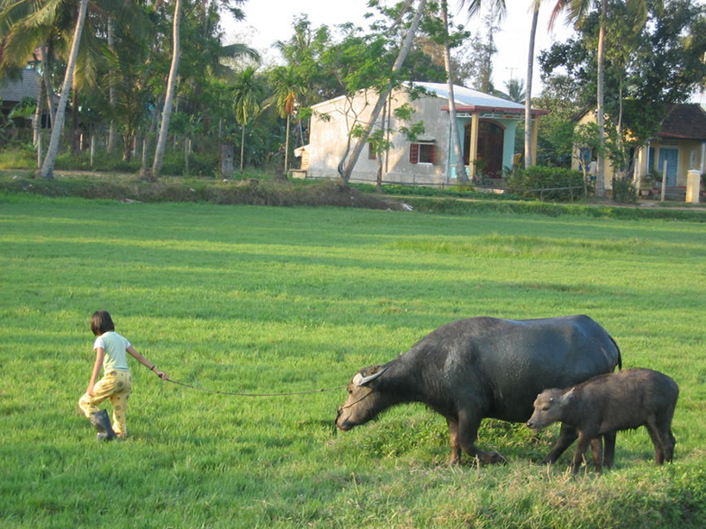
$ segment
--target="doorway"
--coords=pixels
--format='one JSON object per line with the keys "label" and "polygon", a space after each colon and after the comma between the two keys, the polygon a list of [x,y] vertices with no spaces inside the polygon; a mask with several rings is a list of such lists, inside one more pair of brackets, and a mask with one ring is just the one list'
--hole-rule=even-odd
{"label": "doorway", "polygon": [[[476,175],[497,179],[502,178],[504,138],[504,128],[498,124],[492,121],[481,121],[479,125],[479,131],[477,156],[478,160],[476,170]],[[465,126],[464,143],[464,164],[469,165],[471,125],[470,122]]]}

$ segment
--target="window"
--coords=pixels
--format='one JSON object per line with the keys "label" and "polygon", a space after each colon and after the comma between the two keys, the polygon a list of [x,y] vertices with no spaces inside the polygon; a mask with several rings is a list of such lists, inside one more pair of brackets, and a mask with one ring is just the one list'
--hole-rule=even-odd
{"label": "window", "polygon": [[372,142],[368,142],[368,160],[376,160],[377,158],[376,152]]}
{"label": "window", "polygon": [[410,163],[415,164],[435,164],[435,145],[432,143],[410,143]]}

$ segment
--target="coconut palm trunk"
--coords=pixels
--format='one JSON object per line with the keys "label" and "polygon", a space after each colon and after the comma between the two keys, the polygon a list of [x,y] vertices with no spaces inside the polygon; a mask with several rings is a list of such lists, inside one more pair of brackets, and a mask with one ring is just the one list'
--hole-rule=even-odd
{"label": "coconut palm trunk", "polygon": [[157,179],[162,168],[166,145],[176,82],[180,55],[180,32],[181,12],[182,0],[175,0],[175,7],[173,25],[173,43],[172,60],[169,74],[168,83],[162,115],[162,120],[152,170],[152,178]]}
{"label": "coconut palm trunk", "polygon": [[[367,143],[369,137],[372,131],[373,126],[377,120],[383,108],[392,89],[391,82],[380,94],[371,114],[369,123],[365,125],[363,134],[358,139],[351,153],[347,151],[338,165],[338,170],[341,181],[344,185],[348,184],[353,170],[363,149]],[[392,78],[402,67],[406,58],[410,51],[426,5],[426,0],[419,0],[418,7],[399,53],[392,68],[391,74]]]}
{"label": "coconut palm trunk", "polygon": [[38,146],[39,144],[41,132],[41,120],[44,109],[45,101],[45,87],[44,83],[40,79],[39,86],[39,92],[35,112],[35,116],[33,124],[33,145]]}
{"label": "coconut palm trunk", "polygon": [[597,158],[596,196],[601,197],[605,197],[605,131],[604,118],[605,114],[604,107],[604,72],[605,50],[605,30],[607,6],[607,0],[602,0],[601,7],[597,59],[597,120],[599,139],[599,146]]}
{"label": "coconut palm trunk", "polygon": [[[117,131],[117,126],[112,114],[115,110],[117,103],[117,95],[115,87],[115,79],[116,73],[111,70],[108,75],[109,83],[109,102],[111,110],[111,119],[109,128],[109,132],[107,150],[110,153],[114,152],[117,146],[117,140],[118,136]],[[108,21],[108,47],[112,50],[114,50],[115,44],[115,19],[111,16]]]}
{"label": "coconut palm trunk", "polygon": [[285,142],[284,165],[284,172],[285,178],[288,173],[289,153],[290,133],[290,129],[291,115],[288,111],[286,118],[286,131]]}
{"label": "coconut palm trunk", "polygon": [[525,129],[524,152],[524,167],[528,168],[536,161],[532,159],[532,129],[531,106],[532,83],[533,77],[534,51],[540,4],[540,0],[534,0],[533,13],[530,36],[528,58],[525,103]]}
{"label": "coconut palm trunk", "polygon": [[445,38],[444,43],[444,63],[447,76],[449,115],[456,165],[456,172],[457,182],[463,185],[467,185],[469,180],[466,171],[456,115],[456,109],[454,92],[453,71],[450,56],[448,25],[448,7],[447,0],[442,0],[441,5],[441,11],[442,23],[444,27]]}
{"label": "coconut palm trunk", "polygon": [[42,165],[40,172],[40,177],[48,179],[53,178],[53,171],[58,153],[60,139],[65,117],[65,112],[71,86],[73,74],[75,67],[81,38],[85,22],[88,0],[80,0],[78,16],[76,26],[74,33],[60,98],[55,117],[52,124],[52,132],[47,154]]}

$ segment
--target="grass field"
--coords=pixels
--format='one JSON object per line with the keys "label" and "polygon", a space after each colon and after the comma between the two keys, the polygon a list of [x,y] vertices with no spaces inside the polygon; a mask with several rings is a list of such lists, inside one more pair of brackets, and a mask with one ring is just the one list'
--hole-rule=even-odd
{"label": "grass field", "polygon": [[[635,221],[490,213],[459,216],[327,208],[275,208],[186,204],[128,204],[3,194],[0,200],[0,524],[4,528],[153,527],[157,528],[306,527],[532,527],[703,527],[706,516],[706,231],[701,223],[648,220]],[[586,313],[601,323],[621,345],[625,367],[648,367],[668,373],[681,385],[674,427],[677,443],[675,463],[659,468],[654,465],[652,447],[645,429],[618,435],[617,468],[600,476],[590,471],[575,479],[567,476],[568,453],[553,469],[538,465],[559,429],[555,426],[535,437],[525,426],[486,420],[478,445],[504,454],[509,465],[447,467],[448,437],[444,420],[421,406],[399,406],[376,421],[344,434],[334,430],[335,409],[346,398],[344,389],[289,397],[246,398],[213,394],[163,382],[134,362],[135,387],[128,419],[131,438],[102,445],[75,405],[87,386],[94,356],[88,318],[99,307],[111,311],[118,331],[175,380],[214,390],[261,393],[307,391],[344,385],[359,367],[392,359],[434,328],[456,319],[481,315],[524,318]]]}

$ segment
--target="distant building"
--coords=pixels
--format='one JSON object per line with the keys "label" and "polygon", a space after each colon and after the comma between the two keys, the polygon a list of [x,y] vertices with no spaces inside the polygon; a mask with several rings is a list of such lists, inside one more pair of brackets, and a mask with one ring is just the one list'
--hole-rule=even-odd
{"label": "distant building", "polygon": [[[409,88],[394,90],[384,111],[374,125],[374,129],[384,129],[393,146],[383,155],[383,182],[436,185],[456,183],[456,163],[451,132],[447,85],[438,83],[412,83],[413,88],[422,88],[422,96],[416,99],[411,96]],[[515,136],[518,123],[524,120],[524,105],[459,86],[454,86],[459,134],[462,142],[464,163],[468,176],[481,175],[491,179],[501,179],[504,168],[511,168],[515,160]],[[378,95],[374,90],[360,91],[353,99],[342,96],[313,106],[314,115],[311,120],[309,145],[305,146],[309,156],[306,178],[338,178],[337,169],[347,145],[351,128],[355,123],[367,123]],[[352,174],[351,181],[372,182],[376,180],[378,161],[371,148],[362,153]],[[411,143],[399,129],[410,124],[396,119],[394,110],[407,103],[415,110],[411,121],[422,121],[426,131]],[[532,150],[536,153],[537,119],[547,111],[533,110]]]}
{"label": "distant building", "polygon": [[[646,180],[646,176],[652,171],[658,171],[661,175],[666,162],[667,170],[666,188],[685,187],[689,170],[698,170],[703,174],[706,170],[706,111],[700,104],[674,104],[663,122],[657,135],[632,154],[635,161],[633,178],[639,182]],[[579,158],[589,161],[595,160],[595,153],[579,149],[575,145],[572,166],[575,170],[579,168]],[[610,190],[615,171],[609,160],[606,160],[605,173],[605,187]],[[595,113],[587,111],[578,118],[577,124],[596,122]]]}

